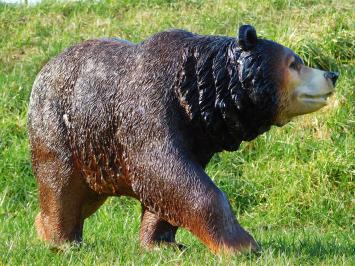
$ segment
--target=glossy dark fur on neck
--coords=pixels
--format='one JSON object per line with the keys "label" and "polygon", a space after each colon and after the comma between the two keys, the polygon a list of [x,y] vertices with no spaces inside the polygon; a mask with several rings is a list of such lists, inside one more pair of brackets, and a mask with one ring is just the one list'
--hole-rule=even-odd
{"label": "glossy dark fur on neck", "polygon": [[282,47],[270,41],[260,40],[253,52],[244,52],[238,46],[235,39],[224,37],[214,37],[194,36],[193,40],[185,39],[182,65],[180,67],[175,87],[181,103],[189,117],[190,127],[199,132],[198,137],[201,143],[197,144],[196,150],[201,151],[201,147],[210,147],[212,153],[227,150],[231,151],[238,149],[240,143],[244,140],[250,141],[270,128],[277,109],[277,93],[278,79],[270,73],[274,63],[265,51],[265,47],[271,53]]}

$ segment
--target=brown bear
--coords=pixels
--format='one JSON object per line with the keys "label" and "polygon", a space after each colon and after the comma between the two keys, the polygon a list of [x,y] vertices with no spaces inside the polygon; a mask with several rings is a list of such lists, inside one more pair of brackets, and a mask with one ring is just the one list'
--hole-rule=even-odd
{"label": "brown bear", "polygon": [[326,105],[327,99],[333,92],[338,74],[307,67],[293,51],[275,42],[257,37],[255,29],[249,25],[242,25],[237,38],[221,36],[203,36],[180,30],[171,30],[157,34],[137,44],[117,39],[90,40],[69,48],[45,65],[34,82],[29,104],[28,125],[33,168],[39,187],[40,210],[35,223],[40,237],[49,243],[59,246],[64,242],[81,241],[84,221],[100,207],[109,196],[127,195],[138,199],[142,205],[142,216],[140,234],[141,245],[148,248],[162,243],[175,244],[175,233],[179,227],[185,228],[194,234],[214,252],[235,252],[243,250],[257,249],[257,243],[237,222],[226,196],[205,173],[204,168],[214,154],[223,150],[233,151],[238,149],[241,142],[251,140],[266,131],[273,125],[282,126],[295,116],[315,111]]}

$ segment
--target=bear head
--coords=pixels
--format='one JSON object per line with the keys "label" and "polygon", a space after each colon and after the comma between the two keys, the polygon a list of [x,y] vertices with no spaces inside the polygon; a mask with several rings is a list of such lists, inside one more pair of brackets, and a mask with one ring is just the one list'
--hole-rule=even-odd
{"label": "bear head", "polygon": [[272,124],[281,126],[290,121],[293,117],[313,112],[318,110],[327,104],[327,99],[334,91],[335,84],[338,77],[338,73],[321,70],[305,66],[301,58],[290,49],[275,42],[257,37],[256,30],[251,25],[244,25],[239,28],[238,39],[237,64],[239,79],[244,89],[248,92],[250,100],[264,113],[272,116]]}
{"label": "bear head", "polygon": [[319,70],[305,66],[301,58],[290,49],[270,40],[258,38],[255,28],[247,24],[239,27],[238,38],[232,38],[220,36],[202,36],[190,35],[184,51],[182,63],[177,76],[175,86],[181,104],[185,110],[192,124],[207,136],[215,151],[228,150],[236,150],[242,141],[250,141],[269,129],[273,125],[282,126],[296,116],[313,112],[319,109],[327,104],[327,98],[333,93],[338,74],[333,72]]}

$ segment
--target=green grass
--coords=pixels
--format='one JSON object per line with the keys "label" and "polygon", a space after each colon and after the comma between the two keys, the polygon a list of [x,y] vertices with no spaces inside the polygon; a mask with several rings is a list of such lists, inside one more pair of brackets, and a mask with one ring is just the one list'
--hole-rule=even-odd
{"label": "green grass", "polygon": [[[288,264],[355,265],[354,216],[355,130],[354,85],[355,17],[353,0],[300,0],[296,1],[270,0],[239,0],[203,1],[195,0],[177,1],[101,1],[56,3],[47,1],[34,7],[16,6],[0,4],[0,264],[18,265],[37,264],[41,265],[66,264],[174,264],[195,265],[214,264],[283,265]],[[263,250],[259,256],[247,255],[228,257],[214,255],[186,230],[180,229],[176,238],[188,247],[184,252],[169,249],[163,249],[146,252],[139,247],[138,238],[140,207],[139,202],[126,198],[112,198],[94,215],[87,220],[84,229],[84,244],[80,247],[70,247],[62,252],[54,252],[37,239],[33,224],[38,208],[36,184],[31,170],[26,125],[27,105],[32,84],[37,73],[45,63],[69,45],[91,38],[115,36],[137,42],[156,32],[169,28],[182,28],[202,34],[217,34],[235,36],[237,25],[248,23],[255,25],[259,35],[279,42],[294,49],[311,66],[340,71],[340,77],[336,93],[329,106],[314,114],[301,117],[281,128],[275,128],[252,142],[243,144],[239,151],[232,153],[222,153],[215,156],[207,169],[208,173],[227,194],[238,219],[261,243]]]}

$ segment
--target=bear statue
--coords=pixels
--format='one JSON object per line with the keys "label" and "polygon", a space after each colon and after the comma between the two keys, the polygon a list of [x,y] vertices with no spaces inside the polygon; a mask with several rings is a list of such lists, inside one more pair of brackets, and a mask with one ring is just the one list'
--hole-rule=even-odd
{"label": "bear statue", "polygon": [[258,37],[252,25],[242,25],[239,29],[237,38],[222,36],[203,36],[180,30],[171,30],[159,33],[137,44],[115,38],[90,40],[69,48],[45,65],[35,80],[30,98],[28,117],[28,127],[33,169],[39,188],[40,211],[36,218],[35,224],[40,238],[55,246],[61,246],[64,242],[81,242],[84,221],[100,207],[109,196],[126,195],[141,201],[142,209],[140,240],[142,246],[148,248],[163,244],[175,245],[175,235],[178,228],[183,227],[196,236],[215,253],[231,253],[258,249],[258,243],[237,222],[226,195],[217,187],[204,170],[213,155],[224,150],[236,151],[242,141],[250,141],[269,129],[273,125],[282,126],[296,116],[316,111],[326,105],[328,97],[333,93],[338,74],[305,66],[302,60],[292,50],[272,41]]}

